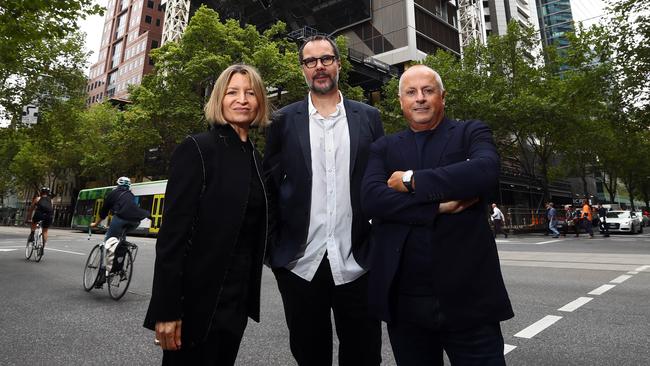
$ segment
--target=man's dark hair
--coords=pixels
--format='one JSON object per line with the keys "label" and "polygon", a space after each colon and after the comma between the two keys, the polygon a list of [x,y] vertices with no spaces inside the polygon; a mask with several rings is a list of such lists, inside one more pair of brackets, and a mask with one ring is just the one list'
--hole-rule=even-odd
{"label": "man's dark hair", "polygon": [[300,47],[298,57],[299,55],[299,62],[302,63],[303,59],[303,52],[304,48],[308,43],[318,41],[325,41],[329,42],[333,50],[336,60],[340,60],[340,54],[338,48],[336,44],[332,39],[327,36],[323,35],[314,35],[316,36],[311,36],[305,39],[303,43]]}

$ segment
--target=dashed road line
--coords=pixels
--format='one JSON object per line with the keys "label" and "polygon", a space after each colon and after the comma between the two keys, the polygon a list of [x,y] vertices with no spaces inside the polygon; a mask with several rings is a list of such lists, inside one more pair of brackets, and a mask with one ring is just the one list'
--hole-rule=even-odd
{"label": "dashed road line", "polygon": [[64,250],[59,249],[49,248],[48,248],[46,246],[45,250],[48,251],[54,251],[66,253],[78,255],[82,255],[83,256],[87,254],[83,253],[76,252]]}
{"label": "dashed road line", "polygon": [[626,273],[628,274],[632,274],[632,275],[640,273],[636,271],[630,271]]}
{"label": "dashed road line", "polygon": [[588,293],[590,295],[600,295],[615,287],[617,285],[613,285],[605,284],[595,289]]}
{"label": "dashed road line", "polygon": [[650,265],[645,265],[640,267],[639,267],[635,269],[635,271],[640,272],[647,270],[645,269],[650,269]]}
{"label": "dashed road line", "polygon": [[517,346],[506,344],[504,344],[504,355],[508,354],[508,353],[518,347],[515,347]]}
{"label": "dashed road line", "polygon": [[559,240],[552,240],[540,242],[535,243],[533,244],[539,245],[552,243],[564,241],[561,239]]}
{"label": "dashed road line", "polygon": [[569,303],[558,309],[558,311],[571,312],[572,312],[591,301],[594,298],[586,297],[580,297],[575,300]]}
{"label": "dashed road line", "polygon": [[521,331],[514,335],[515,337],[524,338],[530,339],[562,318],[561,316],[548,315],[534,323]]}
{"label": "dashed road line", "polygon": [[610,283],[620,284],[621,283],[632,277],[631,275],[622,275],[610,281]]}

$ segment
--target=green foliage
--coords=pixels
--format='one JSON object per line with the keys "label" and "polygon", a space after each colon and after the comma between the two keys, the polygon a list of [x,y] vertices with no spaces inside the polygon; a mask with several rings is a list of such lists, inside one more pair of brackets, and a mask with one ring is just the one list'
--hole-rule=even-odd
{"label": "green foliage", "polygon": [[81,51],[82,37],[76,33],[78,29],[77,20],[91,14],[100,14],[103,10],[91,0],[74,1],[70,0],[53,1],[41,0],[13,0],[2,2],[0,9],[0,68],[0,104],[4,107],[9,118],[17,119],[20,115],[23,106],[28,104],[48,90],[43,88],[43,81],[45,77],[60,82],[60,78],[83,67],[86,57]]}

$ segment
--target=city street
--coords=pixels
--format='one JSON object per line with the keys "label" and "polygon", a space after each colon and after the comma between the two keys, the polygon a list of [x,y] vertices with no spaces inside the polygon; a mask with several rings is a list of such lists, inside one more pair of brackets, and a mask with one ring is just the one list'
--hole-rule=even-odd
{"label": "city street", "polygon": [[[585,236],[554,239],[540,234],[514,235],[497,240],[503,273],[515,312],[515,317],[502,325],[509,365],[650,365],[650,235],[646,234],[589,238]],[[102,237],[68,230],[51,230],[48,246],[40,263],[24,260],[24,246],[29,230],[22,227],[0,227],[0,357],[0,365],[160,365],[161,351],[153,343],[153,333],[141,327],[151,290],[155,238],[131,237],[140,248],[134,267],[134,276],[128,293],[119,301],[111,300],[106,288],[85,293],[82,286],[83,265],[90,250]],[[281,301],[272,273],[266,268],[263,279],[261,323],[249,323],[238,358],[238,365],[295,365],[290,354]],[[386,332],[384,332],[383,365],[395,365]]]}

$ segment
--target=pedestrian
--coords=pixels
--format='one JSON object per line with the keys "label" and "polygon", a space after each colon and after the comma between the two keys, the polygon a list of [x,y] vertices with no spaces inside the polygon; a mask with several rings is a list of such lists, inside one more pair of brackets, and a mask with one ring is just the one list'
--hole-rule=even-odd
{"label": "pedestrian", "polygon": [[210,131],[189,136],[179,144],[172,156],[169,177],[165,194],[164,221],[158,233],[151,299],[145,320],[145,327],[155,330],[156,340],[163,350],[163,365],[234,365],[248,317],[259,322],[261,277],[268,224],[268,208],[261,169],[261,158],[249,138],[249,129],[253,126],[266,126],[269,120],[267,91],[257,70],[248,65],[236,64],[225,69],[218,77],[205,108],[205,116],[211,125]]}
{"label": "pedestrian", "polygon": [[[547,236],[552,232],[549,227],[550,223],[551,222],[547,221],[544,226],[545,232],[544,230],[544,235]],[[550,208],[549,203],[550,202],[544,202],[545,210],[545,217],[548,221],[548,216]]]}
{"label": "pedestrian", "polygon": [[496,203],[492,203],[492,213],[491,218],[493,222],[494,226],[494,238],[496,238],[498,233],[502,233],[506,239],[508,237],[507,233],[503,230],[502,226],[504,221],[504,216],[500,209],[497,207]]}
{"label": "pedestrian", "polygon": [[559,236],[559,232],[557,229],[557,212],[554,206],[553,202],[549,202],[548,204],[547,202],[547,216],[549,224],[549,229],[552,233],[553,234],[552,238],[558,238]]}
{"label": "pedestrian", "polygon": [[362,203],[365,211],[372,219],[372,257],[369,287],[369,300],[372,312],[386,322],[393,352],[398,365],[443,365],[443,349],[453,365],[505,365],[503,352],[504,343],[499,322],[514,316],[501,273],[496,246],[485,212],[480,203],[497,188],[499,173],[499,157],[489,127],[478,120],[458,121],[444,117],[445,91],[439,75],[426,65],[413,65],[402,74],[399,84],[399,101],[409,128],[378,140],[372,145],[363,185]]}
{"label": "pedestrian", "polygon": [[367,308],[367,286],[366,259],[370,224],[360,207],[361,182],[366,166],[369,147],[372,142],[384,134],[378,109],[345,98],[338,89],[339,72],[341,67],[340,55],[335,42],[324,36],[314,36],[305,41],[299,51],[299,60],[309,91],[306,98],[283,108],[276,114],[273,124],[267,132],[264,166],[269,175],[268,187],[275,202],[272,209],[277,212],[276,240],[270,247],[270,263],[276,278],[283,303],[290,339],[291,352],[300,366],[331,365],[333,345],[331,315],[333,311],[339,343],[339,365],[379,365],[381,361],[381,322],[370,317]]}
{"label": "pedestrian", "polygon": [[603,207],[601,203],[599,203],[597,207],[599,209],[597,210],[598,214],[600,223],[600,231],[603,235],[605,237],[609,237],[609,231],[608,226],[606,221],[607,213],[607,208]]}
{"label": "pedestrian", "polygon": [[565,210],[565,217],[566,225],[564,226],[562,236],[566,237],[572,229],[573,230],[575,231],[575,235],[578,236],[579,230],[577,226],[575,224],[576,216],[576,212],[574,209],[572,205],[566,205],[564,206]]}
{"label": "pedestrian", "polygon": [[590,205],[588,200],[584,198],[583,203],[583,205],[581,213],[581,220],[583,227],[588,234],[589,234],[589,238],[592,239],[593,237],[592,219],[593,220],[591,205]]}

